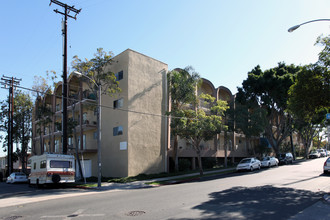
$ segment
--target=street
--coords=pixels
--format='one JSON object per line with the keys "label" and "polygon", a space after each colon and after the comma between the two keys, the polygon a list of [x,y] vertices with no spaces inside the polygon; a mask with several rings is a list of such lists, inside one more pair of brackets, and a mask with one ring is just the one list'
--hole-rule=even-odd
{"label": "street", "polygon": [[[180,184],[132,190],[107,190],[55,189],[35,190],[22,192],[13,196],[0,196],[0,219],[133,219],[256,219],[289,219],[319,201],[324,193],[330,193],[330,175],[323,175],[323,165],[325,158],[303,161],[290,165],[263,169],[259,171],[236,173],[204,178],[198,181]],[[31,201],[28,197],[32,194],[36,194]],[[328,213],[330,213],[330,204],[327,203]],[[15,184],[7,187],[17,187]]]}

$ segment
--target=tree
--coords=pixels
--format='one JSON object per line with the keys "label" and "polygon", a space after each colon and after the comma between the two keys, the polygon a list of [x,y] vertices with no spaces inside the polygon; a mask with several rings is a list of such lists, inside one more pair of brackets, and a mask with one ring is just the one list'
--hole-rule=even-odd
{"label": "tree", "polygon": [[295,75],[301,68],[293,65],[288,66],[283,63],[279,63],[277,67],[264,71],[261,70],[260,66],[256,66],[252,71],[248,73],[248,78],[243,81],[242,87],[238,88],[237,100],[240,104],[245,105],[260,106],[260,108],[265,109],[267,113],[266,117],[267,121],[265,128],[265,134],[276,154],[279,155],[279,149],[282,143],[289,135],[292,129],[292,119],[285,111],[287,106],[288,92],[289,88],[293,84]]}
{"label": "tree", "polygon": [[325,37],[320,36],[318,37],[316,42],[315,45],[319,45],[324,47],[323,48],[319,54],[319,58],[317,64],[321,66],[326,67],[328,70],[330,66],[330,35],[329,35]]}
{"label": "tree", "polygon": [[215,102],[215,98],[205,94],[201,94],[200,98],[204,101],[204,106],[210,106],[210,112],[206,113],[202,108],[198,108],[195,110],[187,109],[189,110],[180,110],[184,113],[185,117],[181,118],[181,122],[177,129],[177,134],[181,137],[185,138],[189,142],[191,143],[195,150],[198,157],[198,164],[200,172],[200,175],[203,175],[203,169],[201,157],[201,147],[200,145],[202,141],[208,141],[214,138],[216,134],[218,134],[225,128],[222,121],[225,111],[229,108],[226,101],[219,100]]}
{"label": "tree", "polygon": [[[36,130],[37,134],[39,134],[39,139],[40,149],[43,149],[44,145],[42,135],[43,135],[45,131],[44,129],[52,123],[52,117],[54,114],[54,113],[50,107],[44,102],[43,101],[41,97],[39,96],[36,101],[35,110]],[[35,155],[35,149],[32,149],[32,150]],[[49,131],[50,133],[50,128]]]}
{"label": "tree", "polygon": [[180,126],[182,122],[181,117],[185,116],[184,115],[183,109],[187,108],[187,105],[196,105],[197,99],[195,94],[198,86],[200,82],[200,77],[198,73],[194,71],[194,70],[190,65],[184,69],[176,69],[169,72],[167,76],[168,80],[169,91],[171,102],[171,109],[168,115],[171,115],[171,132],[174,136],[173,155],[174,162],[175,166],[175,172],[179,172],[178,149],[178,135]]}
{"label": "tree", "polygon": [[16,91],[15,100],[14,98],[16,109],[15,107],[14,123],[15,139],[19,142],[21,147],[17,149],[16,153],[22,164],[22,171],[27,174],[27,153],[29,149],[29,144],[31,139],[32,125],[31,120],[32,122],[32,109],[33,105],[32,100],[29,94],[18,91],[17,93]]}
{"label": "tree", "polygon": [[[73,70],[87,76],[81,79],[86,82],[91,90],[95,91],[99,90],[98,97],[99,99],[103,94],[112,95],[122,90],[119,87],[119,82],[118,82],[120,75],[117,76],[116,74],[109,70],[109,66],[114,62],[112,58],[113,56],[112,52],[105,52],[102,48],[98,48],[96,53],[94,54],[94,58],[90,59],[91,60],[86,59],[83,61],[76,56],[75,55],[73,59],[72,66]],[[76,129],[72,129],[74,134],[76,145],[76,156],[78,161],[78,165],[80,170],[80,176],[83,177],[80,162],[78,155],[78,145],[76,133]],[[98,128],[99,130],[100,122],[100,115],[101,103],[98,103],[98,113],[97,111]],[[101,173],[100,166],[98,166],[98,186],[101,182]],[[100,158],[100,151],[98,154],[98,163],[101,163]],[[100,146],[100,135],[98,138],[98,146]],[[74,117],[73,120],[74,123]],[[72,127],[75,128],[75,126]]]}
{"label": "tree", "polygon": [[[15,161],[19,158],[22,163],[22,168],[23,172],[26,172],[26,164],[27,152],[29,149],[29,144],[31,137],[31,133],[32,127],[31,123],[32,119],[32,101],[29,94],[23,92],[17,89],[14,96],[14,106],[15,106],[13,114],[13,125],[12,136],[16,143],[18,143],[18,147],[16,152],[12,160]],[[8,127],[8,100],[1,102],[1,110],[0,115],[1,119],[0,125],[1,131],[7,131]],[[6,148],[8,141],[8,132],[3,143],[3,148]]]}
{"label": "tree", "polygon": [[304,144],[305,152],[305,157],[307,158],[313,138],[318,134],[318,127],[323,125],[326,113],[330,110],[330,94],[329,73],[325,67],[315,64],[302,67],[301,71],[298,74],[295,83],[290,87],[287,111],[294,117],[294,122],[295,128],[301,136]]}
{"label": "tree", "polygon": [[102,94],[107,94],[111,95],[121,91],[119,87],[119,83],[117,79],[116,74],[110,71],[108,67],[110,65],[114,62],[112,58],[113,58],[112,52],[105,52],[102,48],[98,48],[96,53],[94,54],[94,58],[90,59],[91,60],[85,59],[84,61],[80,59],[77,55],[73,57],[72,66],[73,70],[83,74],[92,79],[92,81],[87,78],[82,78],[82,80],[86,82],[89,86],[92,91],[97,91],[96,84],[102,88]]}
{"label": "tree", "polygon": [[[266,110],[257,105],[256,106],[250,105],[241,105],[240,103],[236,103],[234,111],[235,132],[242,133],[245,135],[247,148],[250,149],[251,143],[251,138],[254,137],[260,137],[260,135],[264,132],[267,121],[266,122],[266,117],[267,113]],[[255,156],[256,153],[256,149],[253,148],[253,152]],[[260,147],[258,151],[259,153],[260,151]]]}

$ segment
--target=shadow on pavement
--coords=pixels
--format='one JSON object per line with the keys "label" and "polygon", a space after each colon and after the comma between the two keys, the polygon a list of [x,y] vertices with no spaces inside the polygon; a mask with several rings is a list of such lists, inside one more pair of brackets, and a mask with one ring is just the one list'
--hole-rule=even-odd
{"label": "shadow on pavement", "polygon": [[203,219],[263,219],[261,220],[268,219],[288,219],[303,210],[312,205],[321,199],[323,193],[319,192],[318,193],[302,190],[297,190],[290,188],[279,188],[271,186],[265,186],[261,187],[255,187],[251,188],[241,187],[234,187],[225,191],[215,192],[209,195],[210,200],[192,208],[198,210],[202,213]]}
{"label": "shadow on pavement", "polygon": [[0,183],[0,199],[15,197],[27,198],[31,198],[36,197],[42,195],[59,195],[66,194],[70,192],[78,192],[76,191],[83,192],[92,191],[92,189],[90,190],[74,188],[72,186],[65,184],[54,185],[50,185],[39,188],[35,186],[29,187],[28,184],[24,183],[20,184],[12,184]]}

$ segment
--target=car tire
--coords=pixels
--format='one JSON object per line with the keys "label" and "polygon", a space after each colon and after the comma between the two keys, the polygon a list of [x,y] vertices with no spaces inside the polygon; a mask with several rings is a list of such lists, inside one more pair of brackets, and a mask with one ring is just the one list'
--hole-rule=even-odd
{"label": "car tire", "polygon": [[260,164],[258,167],[258,170],[262,169],[261,168]]}
{"label": "car tire", "polygon": [[254,170],[252,166],[251,165],[250,170],[252,172]]}
{"label": "car tire", "polygon": [[271,166],[270,162],[269,164],[268,162],[268,168],[272,167]]}

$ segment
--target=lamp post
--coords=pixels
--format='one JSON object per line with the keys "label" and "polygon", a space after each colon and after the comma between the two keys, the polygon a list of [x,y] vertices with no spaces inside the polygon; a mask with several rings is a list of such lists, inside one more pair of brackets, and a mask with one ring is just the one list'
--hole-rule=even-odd
{"label": "lamp post", "polygon": [[317,20],[313,20],[302,23],[291,27],[291,28],[288,29],[288,32],[292,32],[297,29],[301,26],[306,24],[309,23],[321,21],[330,21],[330,19],[315,19]]}
{"label": "lamp post", "polygon": [[97,84],[94,80],[86,75],[83,75],[82,73],[75,71],[73,73],[78,76],[83,76],[87,78],[92,82],[94,83],[94,84],[98,89],[98,102],[97,121],[97,128],[98,132],[97,139],[97,150],[98,156],[97,154],[98,162],[97,160],[98,166],[98,187],[101,187],[101,119],[100,121],[101,113],[101,96],[102,92],[101,88],[101,84]]}

